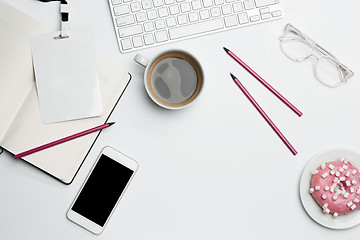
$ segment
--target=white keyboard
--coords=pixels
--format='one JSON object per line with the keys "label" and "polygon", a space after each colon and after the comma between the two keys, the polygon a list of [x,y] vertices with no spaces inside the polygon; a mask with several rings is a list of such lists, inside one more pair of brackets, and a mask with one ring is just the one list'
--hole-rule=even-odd
{"label": "white keyboard", "polygon": [[110,7],[120,51],[124,53],[131,51],[149,47],[211,33],[223,31],[278,19],[282,17],[282,10],[279,0],[109,0]]}

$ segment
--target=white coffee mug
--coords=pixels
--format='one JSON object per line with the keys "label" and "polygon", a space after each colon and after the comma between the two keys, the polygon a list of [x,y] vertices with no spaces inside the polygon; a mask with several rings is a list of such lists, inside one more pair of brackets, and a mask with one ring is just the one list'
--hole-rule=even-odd
{"label": "white coffee mug", "polygon": [[185,107],[192,103],[198,96],[202,88],[204,80],[204,75],[200,64],[193,55],[182,50],[168,50],[157,55],[151,60],[149,60],[145,57],[139,54],[134,57],[135,62],[136,62],[145,68],[144,77],[144,83],[146,91],[152,100],[158,105],[168,109],[180,109]]}

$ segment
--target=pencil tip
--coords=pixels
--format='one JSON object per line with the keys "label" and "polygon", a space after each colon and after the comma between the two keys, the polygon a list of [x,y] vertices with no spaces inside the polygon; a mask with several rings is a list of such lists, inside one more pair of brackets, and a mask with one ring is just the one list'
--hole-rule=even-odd
{"label": "pencil tip", "polygon": [[227,52],[231,51],[225,47],[222,48]]}
{"label": "pencil tip", "polygon": [[109,126],[113,125],[115,122],[110,122],[106,124],[110,125]]}
{"label": "pencil tip", "polygon": [[230,72],[230,74],[234,81],[236,78],[233,74],[231,74]]}

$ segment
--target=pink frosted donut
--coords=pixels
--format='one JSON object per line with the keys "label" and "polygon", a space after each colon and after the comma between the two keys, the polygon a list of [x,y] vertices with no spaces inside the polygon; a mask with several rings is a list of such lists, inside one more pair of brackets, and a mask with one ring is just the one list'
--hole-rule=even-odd
{"label": "pink frosted donut", "polygon": [[358,169],[353,164],[353,163],[343,158],[343,159],[334,162],[324,163],[318,168],[312,172],[313,176],[312,176],[310,192],[315,201],[322,207],[324,213],[331,213],[335,216],[347,214],[358,208],[360,200],[360,174]]}

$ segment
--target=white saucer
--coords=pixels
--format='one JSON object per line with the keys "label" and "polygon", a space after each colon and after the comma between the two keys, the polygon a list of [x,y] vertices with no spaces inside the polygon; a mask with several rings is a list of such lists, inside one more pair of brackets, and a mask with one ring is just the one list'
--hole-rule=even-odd
{"label": "white saucer", "polygon": [[353,162],[358,169],[360,165],[360,155],[354,152],[348,150],[338,149],[334,150],[330,150],[319,154],[309,161],[305,168],[301,177],[300,184],[300,198],[304,208],[310,217],[315,221],[321,225],[333,229],[345,229],[353,227],[360,224],[360,214],[359,210],[349,214],[335,217],[331,214],[324,214],[321,208],[315,201],[312,197],[309,191],[312,174],[312,170],[316,169],[323,163],[339,160],[344,157],[348,160]]}

